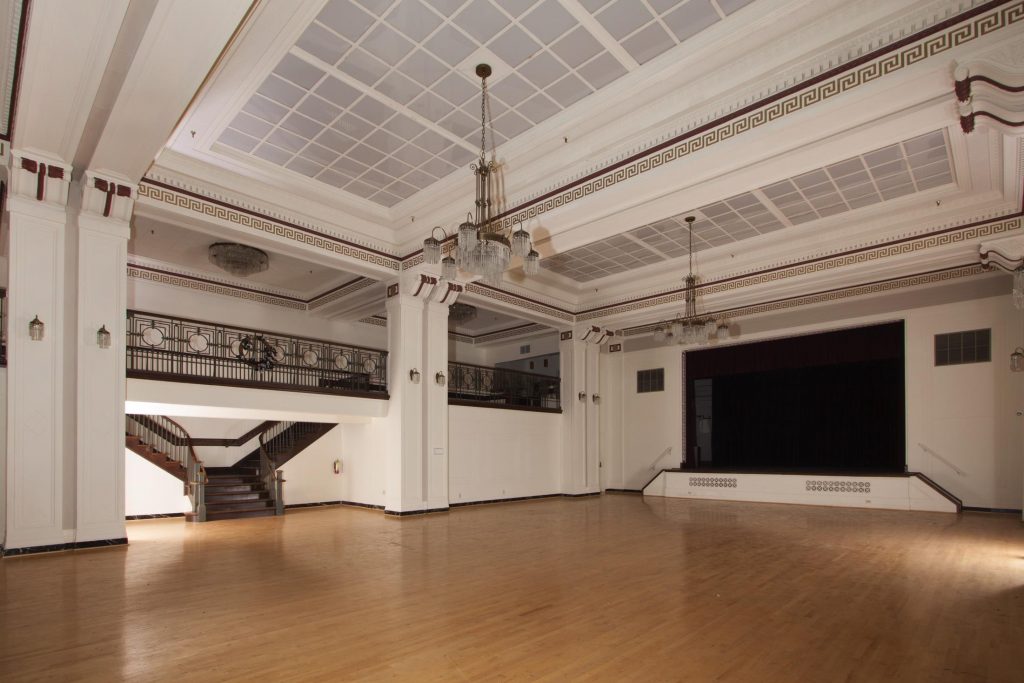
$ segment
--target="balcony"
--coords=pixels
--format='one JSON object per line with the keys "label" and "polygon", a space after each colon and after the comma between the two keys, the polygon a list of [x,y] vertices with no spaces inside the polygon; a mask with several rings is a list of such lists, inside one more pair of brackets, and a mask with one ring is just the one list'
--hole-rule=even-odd
{"label": "balcony", "polygon": [[387,351],[333,342],[137,311],[128,311],[126,334],[126,373],[129,378],[221,385],[387,399]]}
{"label": "balcony", "polygon": [[448,380],[449,404],[537,411],[544,412],[561,412],[560,391],[560,378],[501,368],[487,367],[457,362],[448,362]]}

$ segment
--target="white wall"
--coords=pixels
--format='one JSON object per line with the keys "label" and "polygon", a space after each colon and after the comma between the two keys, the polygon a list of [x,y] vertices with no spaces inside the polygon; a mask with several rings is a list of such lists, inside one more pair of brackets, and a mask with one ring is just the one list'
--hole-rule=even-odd
{"label": "white wall", "polygon": [[[1015,347],[1024,343],[1020,313],[1014,310],[1009,293],[963,300],[955,291],[918,297],[918,302],[946,299],[944,303],[893,310],[893,304],[905,305],[912,300],[902,295],[827,307],[775,319],[773,329],[751,324],[738,344],[781,336],[904,319],[906,326],[906,402],[907,464],[911,471],[921,471],[962,499],[966,507],[1021,509],[1024,480],[1024,442],[1018,410],[1024,409],[1024,377],[1009,372],[1007,359]],[[657,347],[631,351],[628,343],[621,362],[623,391],[620,427],[606,438],[607,488],[640,488],[653,474],[650,464],[666,446],[673,446],[673,453],[656,468],[679,466],[682,441],[681,347]],[[977,329],[992,328],[992,362],[942,367],[934,367],[933,336],[937,333]],[[664,367],[666,388],[664,393],[635,394],[636,370]],[[924,452],[918,444],[923,442],[966,473],[964,477]]]}
{"label": "white wall", "polygon": [[[481,364],[493,366],[497,363],[559,352],[559,335],[555,330],[547,334],[527,338],[517,339],[502,343],[487,344],[480,346],[484,351],[486,362]],[[530,345],[530,351],[524,354],[519,352],[522,345]]]}
{"label": "white wall", "polygon": [[560,443],[563,414],[458,406],[449,406],[449,502],[454,503],[543,495],[560,492]]}
{"label": "white wall", "polygon": [[[339,427],[335,427],[288,462],[281,467],[285,481],[283,490],[285,504],[289,505],[318,502],[328,502],[348,500],[345,495],[351,484],[344,467],[346,456],[343,446],[343,430]],[[342,473],[334,474],[334,460],[342,460]]]}
{"label": "white wall", "polygon": [[386,492],[384,455],[387,450],[387,445],[397,439],[398,421],[386,417],[374,419],[365,424],[342,424],[340,429],[344,443],[342,462],[343,471],[341,500],[369,505],[384,506]]}
{"label": "white wall", "polygon": [[182,513],[192,510],[189,498],[183,492],[183,483],[172,475],[133,452],[125,448],[125,516]]}

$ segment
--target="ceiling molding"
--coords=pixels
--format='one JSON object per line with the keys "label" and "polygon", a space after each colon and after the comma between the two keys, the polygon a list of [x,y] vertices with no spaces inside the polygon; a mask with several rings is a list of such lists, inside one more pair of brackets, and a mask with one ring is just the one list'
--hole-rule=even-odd
{"label": "ceiling molding", "polygon": [[133,256],[127,267],[128,277],[155,283],[185,288],[190,290],[227,296],[299,310],[307,310],[311,311],[378,284],[374,279],[358,277],[308,299],[303,298],[295,293],[286,294],[280,289],[262,286],[242,285],[187,271],[178,266],[170,266],[159,262],[148,263],[143,261],[138,257]]}
{"label": "ceiling molding", "polygon": [[[821,291],[809,294],[783,298],[745,306],[711,312],[708,314],[727,316],[731,319],[736,319],[794,308],[826,303],[833,303],[843,299],[887,292],[902,289],[981,275],[988,273],[980,263],[972,263],[936,270]],[[654,323],[625,328],[619,332],[623,337],[638,336],[653,333],[658,326]]]}
{"label": "ceiling molding", "polygon": [[8,3],[9,11],[2,20],[6,30],[5,40],[9,51],[0,58],[0,64],[4,69],[0,77],[3,83],[2,100],[0,112],[0,140],[10,142],[13,137],[20,82],[23,63],[27,25],[31,7],[31,0],[14,0]]}
{"label": "ceiling molding", "polygon": [[[881,243],[849,250],[833,255],[808,258],[797,264],[766,268],[756,273],[721,278],[698,284],[699,294],[706,296],[766,284],[810,274],[867,263],[876,263],[884,259],[919,253],[925,250],[986,238],[1019,230],[1024,226],[1024,214],[1017,212],[1011,216],[939,229],[925,234],[897,238]],[[576,313],[576,321],[584,321],[629,313],[683,301],[684,288],[676,288],[669,291],[640,296],[623,303],[603,305]]]}
{"label": "ceiling molding", "polygon": [[179,287],[201,292],[233,297],[259,303],[273,305],[298,310],[307,310],[307,305],[304,301],[239,286],[226,284],[206,279],[130,263],[127,268],[127,277],[158,284]]}
{"label": "ceiling molding", "polygon": [[322,229],[305,226],[296,221],[277,217],[192,191],[179,188],[164,182],[144,177],[139,186],[139,200],[162,204],[230,223],[243,228],[255,230],[274,237],[281,238],[325,252],[393,271],[399,271],[400,260],[391,254],[375,248],[369,247],[329,234]]}
{"label": "ceiling molding", "polygon": [[811,106],[829,100],[934,56],[1024,20],[1024,4],[1020,1],[994,0],[809,78],[785,89],[614,162],[608,164],[577,179],[513,206],[497,216],[503,228],[530,221],[544,213],[562,207],[742,134],[756,129]]}

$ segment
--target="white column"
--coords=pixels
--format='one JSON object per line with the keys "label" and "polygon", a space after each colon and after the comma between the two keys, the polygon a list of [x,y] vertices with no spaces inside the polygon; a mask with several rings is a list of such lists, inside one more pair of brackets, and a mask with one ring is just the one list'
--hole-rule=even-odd
{"label": "white column", "polygon": [[[389,406],[388,411],[392,442],[386,450],[385,478],[386,482],[385,511],[392,513],[408,513],[425,509],[424,448],[424,389],[427,383],[423,341],[424,319],[423,300],[411,292],[400,291],[406,283],[397,283],[390,286],[386,306],[388,321]],[[409,376],[412,369],[420,373],[419,383],[415,383]]]}
{"label": "white column", "polygon": [[[7,509],[4,545],[6,550],[63,544],[72,539],[63,530],[74,528],[64,502],[74,494],[65,490],[64,431],[64,301],[65,243],[67,186],[71,169],[57,160],[39,157],[29,158],[14,152],[11,193],[9,198],[10,222],[7,443],[6,500]],[[30,340],[29,323],[36,317],[46,325],[42,341]]]}
{"label": "white column", "polygon": [[[425,497],[427,510],[441,510],[449,508],[448,477],[448,389],[447,385],[448,371],[448,321],[449,305],[453,299],[449,295],[442,304],[436,293],[425,304],[424,328],[425,350],[424,378],[425,388],[424,418],[426,429],[426,440],[424,446]],[[450,292],[446,288],[438,287],[442,297]],[[438,383],[439,373],[444,384]]]}
{"label": "white column", "polygon": [[561,485],[562,494],[578,495],[589,492],[587,482],[587,436],[586,423],[587,411],[590,400],[586,384],[586,343],[580,340],[572,329],[560,332],[560,367],[562,395],[561,400],[563,415]]}
{"label": "white column", "polygon": [[[136,189],[125,182],[86,173],[82,211],[78,218],[78,304],[77,327],[74,331],[77,356],[77,521],[76,542],[123,539],[125,535],[124,508],[124,436],[126,279],[126,255],[132,200]],[[111,344],[107,349],[99,347],[98,332],[102,328],[109,332]]]}
{"label": "white column", "polygon": [[587,393],[586,406],[586,448],[584,466],[584,487],[587,492],[593,492],[600,491],[600,405],[599,405],[601,390],[599,364],[601,347],[595,344],[587,343],[585,349],[585,367],[586,377],[585,384]]}

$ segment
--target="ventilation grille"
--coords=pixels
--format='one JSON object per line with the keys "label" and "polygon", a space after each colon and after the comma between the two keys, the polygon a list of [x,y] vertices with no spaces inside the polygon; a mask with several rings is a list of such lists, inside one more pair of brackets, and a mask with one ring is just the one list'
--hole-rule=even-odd
{"label": "ventilation grille", "polygon": [[738,484],[737,478],[727,477],[689,477],[689,485],[692,487],[730,488],[737,488]]}
{"label": "ventilation grille", "polygon": [[871,483],[868,481],[842,481],[820,480],[806,480],[806,490],[810,492],[835,493],[871,493]]}

